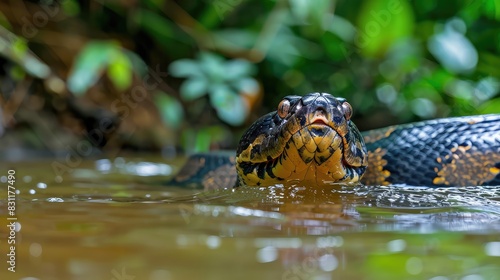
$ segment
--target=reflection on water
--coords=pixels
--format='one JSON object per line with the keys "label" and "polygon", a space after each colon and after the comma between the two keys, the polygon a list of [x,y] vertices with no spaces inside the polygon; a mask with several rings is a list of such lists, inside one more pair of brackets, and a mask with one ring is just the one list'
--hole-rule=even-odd
{"label": "reflection on water", "polygon": [[[178,170],[178,162],[170,166],[159,159],[144,160],[119,158],[84,162],[63,177],[55,175],[50,162],[3,164],[0,180],[5,185],[8,168],[16,169],[17,204],[16,245],[16,273],[9,272],[5,266],[0,272],[0,279],[130,279],[414,279],[497,279],[500,274],[500,188],[482,187],[435,189],[404,187],[338,186],[328,190],[312,191],[302,187],[243,188],[208,192],[164,187],[165,177]],[[0,215],[7,225],[7,194],[4,190],[0,195]],[[5,244],[9,234],[3,225],[0,244]]]}

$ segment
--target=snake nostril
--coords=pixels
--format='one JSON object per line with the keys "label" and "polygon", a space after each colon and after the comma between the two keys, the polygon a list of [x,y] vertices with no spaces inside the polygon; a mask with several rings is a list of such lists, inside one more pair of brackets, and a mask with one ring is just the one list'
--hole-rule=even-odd
{"label": "snake nostril", "polygon": [[327,113],[326,109],[322,106],[318,106],[315,110],[315,114],[317,114],[326,115],[326,111]]}
{"label": "snake nostril", "polygon": [[326,114],[326,109],[322,107],[318,107],[318,109],[317,107],[315,111],[314,109],[314,115],[317,116],[322,116],[326,117],[327,113]]}

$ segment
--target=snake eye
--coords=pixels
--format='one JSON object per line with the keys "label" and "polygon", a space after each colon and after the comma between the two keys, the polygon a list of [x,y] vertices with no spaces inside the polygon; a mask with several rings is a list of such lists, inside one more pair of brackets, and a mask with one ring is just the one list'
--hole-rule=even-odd
{"label": "snake eye", "polygon": [[348,102],[345,102],[341,104],[346,120],[350,120],[351,117],[353,112],[352,107]]}
{"label": "snake eye", "polygon": [[285,99],[284,99],[279,103],[277,112],[278,114],[281,118],[285,118],[288,114],[288,112],[290,108],[290,104],[289,100]]}

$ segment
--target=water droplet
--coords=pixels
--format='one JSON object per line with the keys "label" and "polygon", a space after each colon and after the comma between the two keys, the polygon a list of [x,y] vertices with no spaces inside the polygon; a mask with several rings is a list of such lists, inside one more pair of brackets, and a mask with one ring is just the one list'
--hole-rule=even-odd
{"label": "water droplet", "polygon": [[408,259],[406,263],[406,269],[409,274],[413,275],[417,275],[421,273],[423,269],[423,264],[421,259],[416,257],[412,257]]}
{"label": "water droplet", "polygon": [[63,180],[62,176],[56,176],[54,179],[56,183],[61,183]]}
{"label": "water droplet", "polygon": [[489,242],[485,244],[485,251],[486,255],[491,256],[500,257],[500,242],[496,241],[498,242]]}
{"label": "water droplet", "polygon": [[318,259],[319,263],[319,267],[324,271],[330,272],[331,271],[335,270],[338,266],[338,261],[336,257],[334,255],[330,254],[325,254]]}
{"label": "water droplet", "polygon": [[278,258],[278,252],[275,246],[267,246],[258,250],[256,255],[258,263],[266,263],[274,261]]}
{"label": "water droplet", "polygon": [[189,239],[184,235],[179,235],[178,237],[177,235],[176,241],[177,245],[182,246],[187,246],[189,243]]}
{"label": "water droplet", "polygon": [[215,249],[219,247],[221,243],[221,239],[217,236],[208,236],[206,240],[206,245],[211,249]]}
{"label": "water droplet", "polygon": [[42,246],[38,243],[31,243],[29,249],[30,254],[34,257],[38,257],[41,256],[42,252]]}
{"label": "water droplet", "polygon": [[63,202],[65,201],[61,198],[55,197],[49,197],[51,198],[47,198],[46,201],[49,202]]}
{"label": "water droplet", "polygon": [[109,173],[112,167],[111,161],[107,159],[101,159],[95,161],[95,166],[96,170],[97,170],[103,173]]}
{"label": "water droplet", "polygon": [[468,275],[461,278],[461,280],[484,280],[484,279],[481,275],[471,274],[473,275]]}
{"label": "water droplet", "polygon": [[389,252],[399,252],[403,251],[406,247],[406,243],[405,241],[401,239],[396,239],[398,240],[393,240],[388,242],[387,244],[387,248]]}

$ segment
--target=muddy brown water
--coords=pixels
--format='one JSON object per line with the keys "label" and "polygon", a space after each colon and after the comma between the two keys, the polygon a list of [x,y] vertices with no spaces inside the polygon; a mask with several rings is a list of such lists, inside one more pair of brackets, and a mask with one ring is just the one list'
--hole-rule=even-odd
{"label": "muddy brown water", "polygon": [[[500,279],[500,187],[479,187],[435,189],[394,186],[385,187],[367,186],[337,186],[327,190],[309,191],[307,187],[287,188],[280,186],[265,188],[244,188],[207,192],[164,186],[163,182],[180,168],[183,160],[165,161],[161,157],[135,156],[89,160],[64,169],[54,170],[54,165],[65,161],[49,160],[0,164],[2,192],[0,196],[0,244],[3,262],[0,266],[0,279],[46,280],[53,279],[159,280],[164,279],[397,279],[467,280]],[[9,190],[15,190],[15,201]]]}

